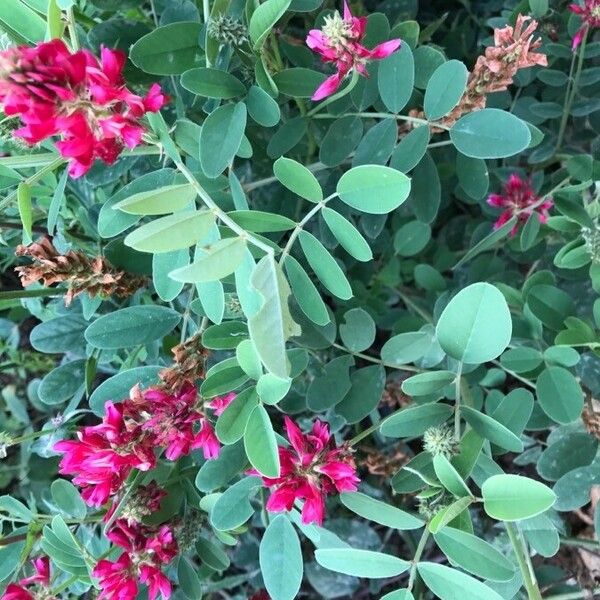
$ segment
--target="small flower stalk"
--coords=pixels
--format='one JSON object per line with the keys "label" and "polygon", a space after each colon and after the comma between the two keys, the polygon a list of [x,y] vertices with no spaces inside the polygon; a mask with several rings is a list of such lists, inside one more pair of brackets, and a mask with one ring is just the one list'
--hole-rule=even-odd
{"label": "small flower stalk", "polygon": [[55,145],[60,154],[69,161],[69,174],[75,178],[87,173],[97,158],[109,165],[114,163],[124,148],[132,149],[141,143],[145,129],[140,120],[146,113],[159,111],[169,100],[158,84],[153,84],[143,98],[126,88],[122,72],[127,57],[122,51],[102,47],[100,60],[85,48],[72,54],[62,40],[55,39],[32,47],[23,46],[12,47],[0,53],[0,102],[7,117],[18,116],[23,126],[13,134],[32,146],[55,136],[61,137]]}
{"label": "small flower stalk", "polygon": [[325,498],[329,495],[346,491],[356,491],[359,480],[356,474],[356,468],[351,449],[345,445],[337,447],[326,424],[316,419],[310,432],[306,434],[286,415],[285,426],[287,436],[291,444],[290,448],[278,447],[281,469],[279,478],[263,478],[264,485],[272,490],[266,506],[269,512],[291,511],[296,500],[303,500],[302,522],[322,524],[325,516]]}
{"label": "small flower stalk", "polygon": [[367,21],[366,17],[357,17],[353,16],[346,1],[344,1],[343,17],[336,11],[333,15],[325,17],[325,23],[321,29],[314,29],[310,31],[306,39],[307,46],[320,55],[323,62],[334,64],[337,70],[335,74],[327,78],[317,89],[312,97],[312,101],[318,101],[335,93],[347,75],[354,71],[364,76],[368,76],[366,65],[368,61],[385,58],[397,50],[401,44],[401,39],[391,40],[383,43],[370,50],[363,46],[361,42],[364,38]]}
{"label": "small flower stalk", "polygon": [[545,224],[549,216],[549,211],[553,206],[553,200],[549,198],[543,198],[536,194],[532,187],[530,180],[521,178],[518,174],[513,173],[504,184],[503,192],[499,194],[491,194],[488,198],[487,202],[490,206],[502,209],[502,212],[493,225],[496,230],[516,216],[517,220],[510,234],[514,236],[522,225],[527,221],[532,214],[536,214],[541,224]]}
{"label": "small flower stalk", "polygon": [[68,287],[65,297],[65,303],[68,307],[74,298],[83,293],[87,293],[92,297],[99,295],[103,297],[116,296],[122,298],[130,296],[146,284],[145,278],[130,274],[115,268],[102,256],[90,258],[81,252],[71,250],[63,255],[58,252],[48,238],[44,238],[27,246],[21,245],[17,247],[16,255],[33,259],[33,264],[15,268],[21,280],[23,288],[40,281],[46,287],[59,283],[66,283]]}

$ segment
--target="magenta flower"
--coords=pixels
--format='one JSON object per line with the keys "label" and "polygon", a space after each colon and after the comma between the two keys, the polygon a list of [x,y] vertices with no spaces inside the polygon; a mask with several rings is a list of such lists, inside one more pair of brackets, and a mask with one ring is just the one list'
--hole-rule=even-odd
{"label": "magenta flower", "polygon": [[334,63],[338,72],[326,79],[317,89],[311,99],[315,101],[320,100],[334,93],[339,87],[345,77],[353,70],[367,77],[366,61],[387,57],[399,48],[401,43],[400,39],[391,40],[383,43],[370,50],[361,45],[365,32],[367,20],[365,17],[354,17],[351,13],[346,0],[344,0],[344,14],[343,19],[337,10],[332,16],[325,17],[325,22],[321,30],[314,29],[309,31],[306,41],[309,48],[321,55],[322,61]]}
{"label": "magenta flower", "polygon": [[503,210],[493,226],[496,230],[509,221],[512,217],[517,216],[517,221],[510,234],[515,235],[521,225],[525,223],[532,214],[536,213],[541,224],[546,224],[549,215],[548,211],[552,208],[554,202],[550,198],[542,200],[534,191],[529,180],[522,179],[518,174],[513,173],[504,185],[503,194],[490,194],[487,201],[489,205]]}
{"label": "magenta flower", "polygon": [[157,529],[138,523],[130,526],[124,519],[118,519],[107,535],[113,543],[125,550],[116,561],[104,560],[98,562],[92,574],[98,579],[101,590],[98,600],[135,600],[138,593],[138,580],[148,586],[148,598],[154,600],[160,595],[166,600],[170,597],[172,589],[171,582],[162,572],[161,565],[166,565],[176,556],[178,549],[173,533],[167,525],[162,525]]}
{"label": "magenta flower", "polygon": [[69,160],[69,174],[78,178],[90,169],[96,158],[110,165],[115,161],[124,147],[132,148],[140,144],[144,128],[140,121],[146,112],[157,112],[169,100],[158,84],[153,84],[145,97],[137,96],[126,87],[121,73],[127,56],[119,50],[102,48],[100,60],[85,48],[72,54],[61,40],[55,39],[32,47],[12,47],[0,53],[0,102],[6,115],[19,117],[23,125],[14,134],[30,144],[36,144],[52,136],[61,136],[56,146],[61,155]]}
{"label": "magenta flower", "polygon": [[336,492],[356,491],[359,480],[356,474],[356,468],[350,448],[346,446],[336,447],[327,425],[316,419],[310,433],[304,434],[292,420],[285,416],[285,428],[292,448],[278,447],[281,466],[280,476],[274,479],[263,477],[264,486],[273,489],[265,508],[272,512],[290,511],[296,500],[303,500],[302,522],[322,524],[325,512],[325,497]]}
{"label": "magenta flower", "polygon": [[215,416],[220,416],[236,397],[236,393],[231,392],[223,396],[217,396],[213,398],[211,402],[206,405],[213,410]]}
{"label": "magenta flower", "polygon": [[575,3],[569,4],[569,9],[574,13],[580,16],[582,21],[582,25],[576,33],[572,41],[572,49],[575,50],[581,43],[589,28],[600,28],[600,0],[585,0],[583,5]]}
{"label": "magenta flower", "polygon": [[[50,577],[50,565],[48,556],[43,556],[37,558],[32,561],[35,571],[33,575],[22,579],[16,584],[12,583],[7,586],[0,600],[34,600],[34,598],[43,598],[46,600],[53,600],[53,597],[49,595]],[[38,585],[43,589],[35,589],[31,591],[25,588]]]}

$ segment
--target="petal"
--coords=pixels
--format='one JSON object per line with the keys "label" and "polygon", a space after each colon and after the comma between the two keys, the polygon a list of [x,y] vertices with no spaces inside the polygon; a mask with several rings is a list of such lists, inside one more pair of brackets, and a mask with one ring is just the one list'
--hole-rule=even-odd
{"label": "petal", "polygon": [[401,39],[395,39],[383,43],[378,45],[370,51],[370,58],[375,59],[381,59],[387,57],[400,48],[401,44]]}
{"label": "petal", "polygon": [[331,76],[324,81],[316,90],[311,98],[314,101],[318,101],[331,95],[336,92],[339,87],[341,83],[342,77],[340,73]]}

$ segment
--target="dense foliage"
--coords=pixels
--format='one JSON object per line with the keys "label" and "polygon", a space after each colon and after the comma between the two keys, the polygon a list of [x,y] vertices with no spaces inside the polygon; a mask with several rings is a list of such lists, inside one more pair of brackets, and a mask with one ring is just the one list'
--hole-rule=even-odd
{"label": "dense foliage", "polygon": [[296,598],[418,600],[584,599],[600,592],[600,458],[600,297],[600,39],[600,1],[496,0],[390,0],[343,3],[314,0],[4,0],[0,1],[0,205],[1,310],[0,488],[0,591],[2,600],[50,600],[54,598],[288,600]]}

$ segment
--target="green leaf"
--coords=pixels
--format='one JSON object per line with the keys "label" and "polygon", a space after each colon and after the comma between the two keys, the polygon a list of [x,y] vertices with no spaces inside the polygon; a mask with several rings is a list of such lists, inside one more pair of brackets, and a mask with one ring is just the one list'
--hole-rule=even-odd
{"label": "green leaf", "polygon": [[158,374],[165,366],[143,366],[126,370],[116,374],[102,382],[94,391],[89,398],[89,404],[94,414],[100,416],[104,414],[104,408],[105,402],[128,398],[130,389],[138,383],[142,388],[158,383]]}
{"label": "green leaf", "polygon": [[375,323],[370,315],[364,310],[360,308],[354,308],[345,313],[344,318],[345,323],[340,325],[340,336],[345,346],[352,352],[361,352],[371,346],[375,340],[376,330]]}
{"label": "green leaf", "polygon": [[206,493],[225,486],[236,476],[247,467],[248,464],[242,442],[233,444],[223,447],[217,457],[204,463],[199,470],[195,480],[195,486],[201,491]]}
{"label": "green leaf", "polygon": [[381,597],[381,600],[414,600],[414,596],[412,594],[409,590],[397,590],[388,593]]}
{"label": "green leaf", "polygon": [[462,188],[470,197],[478,200],[484,197],[488,191],[489,185],[489,174],[486,162],[484,160],[467,157],[457,152],[456,165],[459,182]]}
{"label": "green leaf", "polygon": [[223,444],[233,444],[242,438],[251,413],[258,406],[259,400],[255,388],[248,388],[237,394],[235,398],[218,418],[215,429],[216,435]]}
{"label": "green leaf", "polygon": [[17,202],[19,215],[23,228],[23,243],[28,246],[32,241],[33,213],[31,190],[31,186],[24,182],[18,184],[17,193]]}
{"label": "green leaf", "polygon": [[483,484],[481,489],[484,502],[484,510],[492,518],[503,521],[516,521],[532,517],[544,512],[554,504],[556,496],[552,490],[540,482],[522,476],[507,474],[490,476]]}
{"label": "green leaf", "polygon": [[543,358],[541,352],[537,349],[521,346],[523,347],[518,347],[512,348],[503,353],[500,359],[502,366],[517,373],[524,373],[536,369],[542,362]]}
{"label": "green leaf", "polygon": [[169,276],[169,272],[173,270],[173,267],[182,268],[188,265],[190,261],[190,254],[188,248],[182,249],[167,253],[154,254],[152,258],[152,280],[155,288],[161,300],[166,302],[170,302],[176,298],[181,292],[184,286],[182,282],[175,281]]}
{"label": "green leaf", "polygon": [[244,433],[244,445],[248,459],[254,468],[265,477],[274,478],[279,477],[280,467],[277,443],[272,425],[268,414],[262,405],[257,405],[250,415]]}
{"label": "green leaf", "polygon": [[502,600],[502,596],[484,584],[470,576],[452,568],[434,563],[424,562],[420,562],[417,567],[419,573],[425,583],[430,590],[442,600],[455,600],[458,598],[467,598],[470,600]]}
{"label": "green leaf", "polygon": [[[417,127],[401,139],[400,143],[396,147],[392,154],[390,162],[390,167],[406,173],[415,167],[421,160],[426,153],[430,138],[430,131],[428,126],[425,125]],[[380,67],[379,73],[382,72]]]}
{"label": "green leaf", "polygon": [[451,561],[476,576],[494,581],[509,581],[514,575],[515,568],[508,559],[489,543],[469,533],[450,527],[446,527],[433,536],[437,544]]}
{"label": "green leaf", "polygon": [[26,522],[33,520],[33,513],[25,504],[9,495],[2,495],[0,498],[0,511],[6,512],[10,515],[15,518],[24,520]]}
{"label": "green leaf", "polygon": [[250,336],[261,359],[266,369],[273,374],[282,379],[287,379],[289,372],[289,365],[285,352],[285,346],[288,339],[301,333],[299,326],[294,322],[288,307],[288,299],[290,295],[290,289],[281,269],[272,255],[266,255],[258,262],[251,277],[251,285],[262,297],[263,301],[259,311],[248,317],[248,327]]}
{"label": "green leaf", "polygon": [[138,345],[144,345],[162,338],[173,329],[179,323],[181,316],[178,312],[166,307],[154,305],[135,306],[122,309],[103,315],[89,325],[85,332],[85,338],[94,348],[107,349],[113,349],[126,348]]}
{"label": "green leaf", "polygon": [[262,4],[258,5],[252,14],[249,25],[249,30],[250,38],[253,44],[253,50],[256,51],[260,50],[270,32],[276,23],[283,15],[290,5],[291,0],[267,0]]}
{"label": "green leaf", "polygon": [[218,498],[213,507],[210,514],[210,521],[214,528],[221,531],[233,530],[245,523],[254,513],[254,509],[249,500],[249,496],[254,496],[262,485],[262,480],[258,477],[246,477],[230,487]]}
{"label": "green leaf", "polygon": [[336,412],[343,417],[350,424],[359,422],[369,414],[379,404],[384,390],[386,377],[385,370],[380,364],[358,369],[351,374],[351,389],[336,407]]}
{"label": "green leaf", "polygon": [[24,3],[19,0],[15,2],[0,2],[0,24],[13,31],[25,41],[34,43],[43,41],[46,30],[46,23],[41,17]]}
{"label": "green leaf", "polygon": [[416,220],[403,224],[396,232],[394,238],[394,248],[395,252],[404,257],[416,255],[426,247],[431,238],[431,227],[426,223]]}
{"label": "green leaf", "polygon": [[440,65],[433,73],[427,84],[424,101],[424,109],[428,119],[435,120],[439,119],[449,113],[458,103],[463,95],[467,83],[468,71],[465,65],[461,62],[457,60],[450,60]]}
{"label": "green leaf", "polygon": [[31,332],[29,340],[32,347],[40,352],[49,353],[61,353],[72,352],[78,350],[85,350],[85,343],[84,332],[89,323],[80,315],[65,315],[54,318],[36,325]]}
{"label": "green leaf", "polygon": [[362,517],[386,527],[405,531],[418,529],[424,526],[423,521],[411,514],[385,503],[358,492],[345,492],[340,495],[340,499],[343,505],[353,512]]}
{"label": "green leaf", "polygon": [[300,244],[307,260],[312,269],[325,288],[334,295],[341,299],[346,300],[352,298],[352,290],[348,281],[345,275],[336,261],[318,239],[308,232],[303,230],[299,235]]}
{"label": "green leaf", "polygon": [[202,343],[205,348],[212,349],[234,349],[243,340],[248,339],[248,327],[244,322],[232,320],[210,326],[202,333]]}
{"label": "green leaf", "polygon": [[352,223],[337,212],[325,206],[321,211],[324,219],[327,225],[341,246],[352,256],[357,260],[364,262],[372,261],[373,255],[368,243]]}
{"label": "green leaf", "polygon": [[236,360],[240,366],[248,376],[257,381],[263,373],[261,360],[251,340],[247,339],[239,343],[236,348]]}
{"label": "green leaf", "polygon": [[115,210],[120,210],[126,213],[134,215],[159,215],[173,213],[184,209],[196,198],[196,192],[191,184],[181,184],[166,186],[152,190],[137,193],[111,206]]}
{"label": "green leaf", "polygon": [[[446,61],[444,54],[438,49],[431,46],[421,45],[414,50],[415,74],[415,87],[422,89],[426,88],[429,80],[437,68]],[[420,35],[425,35],[425,31]]]}
{"label": "green leaf", "polygon": [[126,245],[138,251],[153,253],[171,252],[177,250],[187,248],[206,237],[215,222],[215,215],[210,211],[203,210],[194,212],[181,212],[156,219],[140,227],[127,235],[124,241]]}
{"label": "green leaf", "polygon": [[584,395],[576,378],[566,369],[556,366],[552,366],[545,369],[539,376],[536,383],[536,394],[541,407],[547,415],[555,421],[563,424],[570,423],[578,419],[582,411],[584,403]]}
{"label": "green leaf", "polygon": [[347,115],[337,119],[333,122],[322,140],[320,148],[319,157],[320,161],[329,167],[339,166],[355,149],[362,138],[363,130],[363,124],[361,118]]}
{"label": "green leaf", "polygon": [[178,559],[177,574],[177,579],[179,588],[188,600],[195,600],[202,597],[203,587],[195,568],[189,559],[185,556],[181,555]]}
{"label": "green leaf", "polygon": [[345,173],[338,182],[336,190],[341,200],[353,208],[371,214],[386,214],[400,206],[408,197],[411,187],[410,179],[402,173],[394,169],[378,165],[363,165],[351,169]]}
{"label": "green leaf", "polygon": [[258,233],[286,231],[293,229],[297,224],[285,216],[267,212],[255,210],[238,210],[229,212],[228,215],[235,222],[247,231]]}
{"label": "green leaf", "polygon": [[320,294],[308,275],[297,260],[291,256],[287,256],[284,264],[293,295],[304,314],[312,321],[318,325],[323,326],[330,322],[329,314]]}
{"label": "green leaf", "polygon": [[433,458],[433,464],[435,473],[441,484],[456,497],[463,497],[471,495],[470,491],[461,477],[449,460],[443,455],[435,455]]}
{"label": "green leaf", "polygon": [[226,169],[236,154],[242,141],[246,125],[247,113],[245,104],[241,103],[229,104],[219,107],[211,113],[204,122],[200,136],[200,162],[204,173],[210,178],[216,178]]}
{"label": "green leaf", "polygon": [[413,90],[415,72],[413,54],[408,44],[403,43],[400,49],[390,55],[381,61],[378,71],[378,86],[381,99],[390,112],[395,113],[399,113],[405,106],[408,102],[412,94]]}
{"label": "green leaf", "polygon": [[297,595],[300,589],[303,575],[303,561],[301,548],[297,533],[286,515],[278,515],[270,522],[265,531],[259,547],[259,562],[263,579],[269,596],[274,600],[293,600]]}
{"label": "green leaf", "polygon": [[230,560],[228,556],[220,546],[213,542],[201,536],[197,541],[195,545],[198,556],[205,565],[217,571],[225,571],[230,565]]}
{"label": "green leaf", "polygon": [[300,67],[293,67],[295,68],[285,69],[274,75],[273,80],[282,94],[296,98],[310,98],[318,87],[323,83],[326,77],[323,73],[311,69]]}
{"label": "green leaf", "polygon": [[276,404],[285,397],[289,390],[292,382],[291,378],[286,379],[282,379],[270,373],[262,374],[257,383],[256,389],[261,401],[265,404],[273,405]]}
{"label": "green leaf", "polygon": [[560,437],[549,445],[542,453],[537,463],[537,471],[545,480],[556,481],[566,474],[578,468],[590,465],[596,456],[599,440],[586,433],[573,432]]}
{"label": "green leaf", "polygon": [[419,435],[425,432],[428,428],[440,425],[448,420],[453,412],[452,407],[446,404],[423,404],[425,405],[411,407],[398,411],[385,419],[382,424],[380,430],[382,435],[395,438]]}
{"label": "green leaf", "polygon": [[381,350],[381,357],[384,362],[395,365],[401,365],[410,363],[420,359],[428,352],[431,346],[431,335],[424,331],[418,331],[414,332],[409,332],[397,335],[389,339],[383,346]]}
{"label": "green leaf", "polygon": [[531,140],[531,133],[525,122],[512,114],[498,109],[488,108],[466,114],[455,123],[450,131],[450,137],[457,149],[464,155],[475,158],[488,159],[509,157],[519,153],[528,147]]}
{"label": "green leaf", "polygon": [[246,240],[240,237],[222,239],[200,249],[199,258],[190,264],[170,272],[169,276],[176,281],[191,283],[209,282],[219,280],[234,272],[244,258],[246,247]]}
{"label": "green leaf", "polygon": [[448,304],[441,315],[436,328],[437,339],[445,352],[457,360],[471,364],[483,363],[497,358],[507,347],[512,335],[512,322],[510,312],[504,296],[498,289],[487,283],[475,283],[461,290]]}
{"label": "green leaf", "polygon": [[370,128],[362,139],[358,146],[352,161],[352,167],[371,164],[385,165],[392,154],[398,135],[398,127],[396,121],[392,119],[384,119]]}
{"label": "green leaf", "polygon": [[527,304],[535,316],[545,325],[555,331],[559,331],[564,328],[564,323],[568,316],[575,314],[575,305],[572,298],[564,291],[551,285],[542,284],[531,287],[527,295]]}
{"label": "green leaf", "polygon": [[229,99],[246,93],[246,88],[242,82],[236,77],[228,72],[218,69],[201,67],[186,71],[182,74],[180,82],[183,88],[197,95],[210,98],[223,99]]}
{"label": "green leaf", "polygon": [[523,448],[523,444],[519,438],[511,431],[506,427],[492,418],[470,407],[464,406],[461,410],[461,414],[465,419],[478,434],[504,449],[515,452],[522,452]]}
{"label": "green leaf", "polygon": [[79,519],[84,519],[87,513],[87,508],[76,487],[68,481],[63,479],[56,479],[51,486],[51,493],[53,501],[67,516]]}
{"label": "green leaf", "polygon": [[276,101],[266,92],[260,87],[254,85],[250,87],[246,101],[248,113],[255,122],[265,127],[273,127],[279,123],[281,116],[280,108]]}
{"label": "green leaf", "polygon": [[428,527],[431,533],[435,534],[442,530],[447,525],[462,514],[473,502],[473,498],[468,495],[457,500],[450,505],[438,511],[431,521],[429,522]]}
{"label": "green leaf", "polygon": [[388,554],[366,550],[349,548],[322,548],[315,551],[315,558],[318,564],[327,569],[343,574],[372,579],[395,577],[406,571],[410,566],[409,562]]}
{"label": "green leaf", "polygon": [[273,164],[273,172],[278,181],[288,189],[299,196],[311,202],[317,203],[323,201],[323,193],[320,184],[312,172],[303,165],[296,161],[285,157],[281,157]]}
{"label": "green leaf", "polygon": [[84,379],[85,369],[85,360],[74,360],[57,367],[48,373],[42,380],[37,390],[37,395],[44,404],[51,405],[60,404],[69,400],[74,396],[81,387]]}
{"label": "green leaf", "polygon": [[131,48],[129,57],[134,64],[145,72],[157,75],[178,75],[201,64],[204,58],[199,43],[202,24],[195,22],[176,22],[155,29],[150,33],[139,39]]}
{"label": "green leaf", "polygon": [[425,396],[436,393],[454,381],[456,375],[449,371],[431,371],[417,374],[404,380],[401,386],[403,392],[410,396]]}
{"label": "green leaf", "polygon": [[342,400],[350,390],[352,386],[349,373],[350,367],[354,366],[354,358],[350,355],[344,355],[334,359],[329,362],[320,370],[315,375],[308,387],[306,395],[306,401],[309,408],[316,412],[328,409],[342,401]]}

